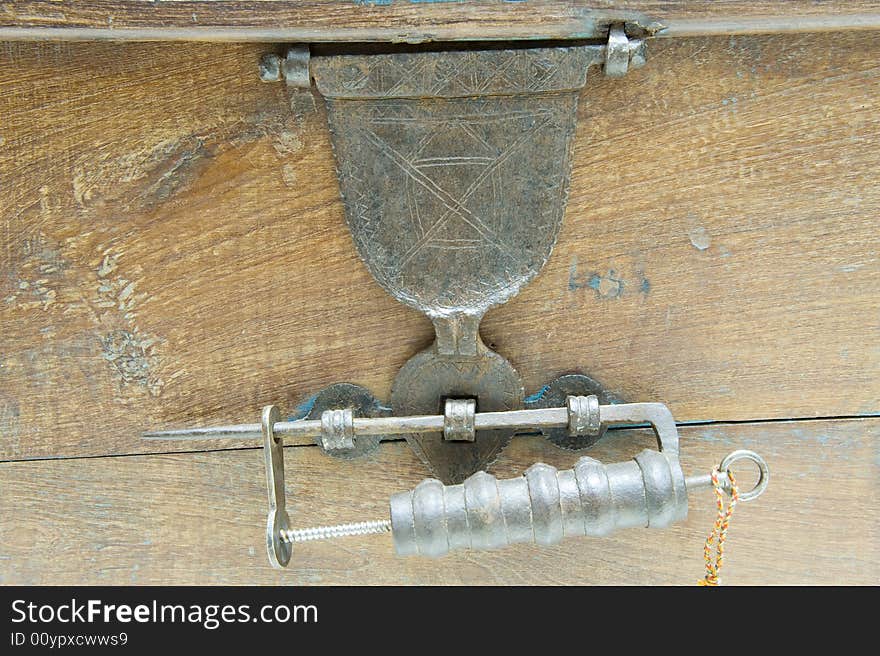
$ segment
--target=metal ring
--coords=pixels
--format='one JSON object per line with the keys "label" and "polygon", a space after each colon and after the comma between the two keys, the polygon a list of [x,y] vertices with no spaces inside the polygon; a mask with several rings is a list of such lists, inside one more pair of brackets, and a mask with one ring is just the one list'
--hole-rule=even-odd
{"label": "metal ring", "polygon": [[769,480],[769,468],[765,460],[758,454],[749,450],[736,450],[725,457],[718,468],[726,473],[735,462],[741,460],[749,460],[755,463],[759,470],[759,478],[752,490],[739,494],[739,500],[744,501],[749,501],[754,499],[761,495],[767,487]]}

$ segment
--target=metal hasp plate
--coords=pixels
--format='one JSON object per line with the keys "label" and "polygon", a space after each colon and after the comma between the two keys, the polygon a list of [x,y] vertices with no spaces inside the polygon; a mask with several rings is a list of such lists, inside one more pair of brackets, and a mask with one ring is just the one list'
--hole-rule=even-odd
{"label": "metal hasp plate", "polygon": [[[304,86],[311,76],[326,102],[346,219],[359,254],[378,283],[398,300],[425,313],[435,325],[436,342],[404,364],[393,384],[391,406],[394,415],[442,414],[447,399],[473,399],[480,413],[523,408],[524,392],[519,375],[507,360],[487,347],[479,337],[479,322],[487,310],[508,300],[541,270],[550,255],[561,226],[567,198],[578,95],[585,84],[589,66],[604,64],[608,75],[617,76],[644,62],[644,42],[628,39],[622,27],[614,27],[607,43],[560,47],[429,50],[308,57],[308,51],[294,48],[283,62],[265,59],[261,72],[264,79],[285,78],[290,86]],[[515,433],[509,429],[477,431],[474,439],[454,439],[440,432],[408,434],[405,439],[436,476],[446,483],[457,483],[491,464]]]}

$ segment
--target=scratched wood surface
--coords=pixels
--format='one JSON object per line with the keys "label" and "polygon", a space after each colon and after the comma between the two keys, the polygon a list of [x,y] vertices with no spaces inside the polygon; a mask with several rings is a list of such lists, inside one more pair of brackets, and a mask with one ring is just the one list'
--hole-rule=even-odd
{"label": "scratched wood surface", "polygon": [[[629,529],[603,539],[570,539],[547,549],[523,544],[492,552],[456,552],[438,560],[394,557],[389,535],[296,545],[290,570],[279,572],[268,567],[264,543],[266,501],[261,450],[248,449],[208,453],[117,457],[0,464],[0,496],[7,521],[0,522],[0,583],[9,584],[241,584],[264,583],[289,584],[694,584],[702,574],[702,544],[715,516],[712,493],[692,494],[688,521],[666,530]],[[704,470],[735,447],[760,450],[772,465],[772,480],[764,497],[738,506],[731,525],[723,575],[725,584],[877,584],[880,580],[880,528],[876,522],[879,419],[684,427],[682,431],[683,464],[688,472]],[[362,462],[329,461],[315,446],[286,448],[287,492],[295,526],[387,517],[387,496],[416,484],[425,474],[413,454],[403,443],[384,443],[376,455]],[[492,471],[501,477],[516,476],[538,459],[568,469],[576,456],[550,447],[540,438],[518,438]],[[653,443],[646,431],[616,431],[590,454],[606,461],[626,459]]]}
{"label": "scratched wood surface", "polygon": [[682,35],[710,28],[744,32],[816,29],[874,27],[880,26],[880,3],[873,0],[688,0],[537,0],[514,2],[499,0],[465,0],[422,2],[412,0],[299,0],[262,1],[216,0],[143,2],[138,0],[93,0],[87,3],[34,0],[4,4],[0,9],[0,38],[13,39],[55,38],[86,38],[190,40],[349,41],[389,40],[414,42],[451,39],[570,38],[594,37],[606,32],[609,21],[624,21],[663,33]]}
{"label": "scratched wood surface", "polygon": [[[457,555],[438,562],[392,559],[388,536],[301,547],[291,572],[267,570],[263,548],[265,494],[259,449],[206,450],[235,444],[143,442],[137,435],[145,428],[255,420],[260,406],[276,401],[288,414],[319,388],[342,379],[361,383],[386,400],[395,371],[432,338],[429,322],[383,294],[358,260],[344,225],[322,101],[257,81],[255,65],[267,46],[232,44],[0,44],[0,461],[0,583],[554,583],[691,583],[700,573],[702,539],[712,520],[712,495],[695,496],[689,522],[665,532],[629,531],[607,540],[572,541],[547,550],[521,546],[493,553]],[[880,184],[880,74],[876,33],[843,33],[669,40],[653,43],[647,67],[612,82],[594,71],[582,98],[569,206],[556,251],[542,274],[520,296],[486,316],[483,337],[517,366],[529,394],[560,373],[582,369],[628,400],[664,400],[680,421],[771,421],[683,427],[685,468],[704,469],[734,447],[756,448],[770,459],[775,481],[761,502],[743,506],[735,519],[726,580],[737,583],[878,583],[876,491],[880,402]],[[366,461],[346,463],[322,457],[313,446],[286,449],[297,525],[381,517],[389,494],[417,483],[426,473],[403,443],[392,443]],[[513,476],[538,459],[567,468],[574,458],[536,439],[521,439],[505,453],[493,472]],[[642,433],[619,431],[591,454],[610,462],[650,443]]]}
{"label": "scratched wood surface", "polygon": [[[432,338],[430,322],[382,293],[359,261],[345,227],[322,101],[256,80],[260,45],[58,44],[0,45],[0,460],[213,449],[217,443],[145,443],[138,434],[149,428],[255,420],[260,406],[273,401],[289,412],[324,385],[345,380],[365,385],[386,400],[396,370]],[[483,337],[519,369],[528,394],[561,373],[582,369],[629,401],[666,401],[679,421],[774,419],[873,415],[880,412],[880,230],[880,151],[875,146],[880,127],[880,40],[868,33],[671,40],[653,44],[648,65],[620,80],[607,80],[594,70],[582,98],[569,206],[556,250],[544,272],[518,296],[486,317]]]}

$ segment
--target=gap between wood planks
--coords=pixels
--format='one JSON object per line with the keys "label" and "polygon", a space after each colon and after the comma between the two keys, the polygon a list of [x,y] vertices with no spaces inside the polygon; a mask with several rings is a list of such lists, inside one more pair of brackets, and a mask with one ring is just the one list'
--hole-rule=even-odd
{"label": "gap between wood planks", "polygon": [[[765,418],[738,420],[696,420],[676,422],[677,428],[687,428],[697,426],[712,426],[764,424],[799,423],[837,421],[844,421],[880,418],[880,413],[870,413],[866,414],[785,418]],[[221,447],[211,449],[149,452],[122,454],[108,454],[73,456],[46,456],[18,459],[8,459],[0,460],[0,465],[14,463],[42,461],[117,458],[215,453],[222,452],[258,449],[262,446],[249,446]],[[649,428],[650,424],[615,425],[608,428],[609,431],[631,430]],[[288,444],[283,448],[314,448],[317,444]],[[406,438],[402,438],[383,440],[383,443],[404,442]],[[520,433],[519,436],[536,435],[539,433]]]}

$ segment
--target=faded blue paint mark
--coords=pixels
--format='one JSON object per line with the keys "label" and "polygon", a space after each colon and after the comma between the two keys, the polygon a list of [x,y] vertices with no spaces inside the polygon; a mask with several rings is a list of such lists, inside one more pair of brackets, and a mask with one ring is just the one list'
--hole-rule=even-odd
{"label": "faded blue paint mark", "polygon": [[[569,267],[568,288],[572,292],[582,289],[592,289],[600,299],[616,299],[623,296],[628,283],[618,273],[615,269],[610,269],[604,274],[593,272],[579,273],[578,268],[578,258],[574,256]],[[647,295],[651,289],[650,283],[642,271],[636,270],[638,281],[636,288],[640,293]]]}
{"label": "faded blue paint mark", "polygon": [[287,421],[296,421],[304,418],[310,413],[314,406],[317,398],[317,394],[310,397],[296,407],[292,415],[287,418]]}
{"label": "faded blue paint mark", "polygon": [[599,298],[618,298],[623,294],[624,282],[613,269],[609,270],[607,274],[603,275],[593,272],[584,274],[578,274],[576,260],[573,261],[570,271],[568,286],[570,291],[574,291],[588,288],[594,290]]}
{"label": "faded blue paint mark", "polygon": [[543,396],[550,388],[549,384],[543,386],[540,390],[529,396],[524,399],[524,403],[530,404],[538,402]]}
{"label": "faded blue paint mark", "polygon": [[610,269],[607,274],[599,278],[598,283],[593,279],[597,276],[590,277],[590,287],[595,289],[600,298],[618,299],[624,294],[624,281],[620,278],[615,270]]}
{"label": "faded blue paint mark", "polygon": [[864,267],[864,264],[851,264],[849,265],[843,265],[837,268],[838,270],[845,273],[849,273],[854,272]]}

